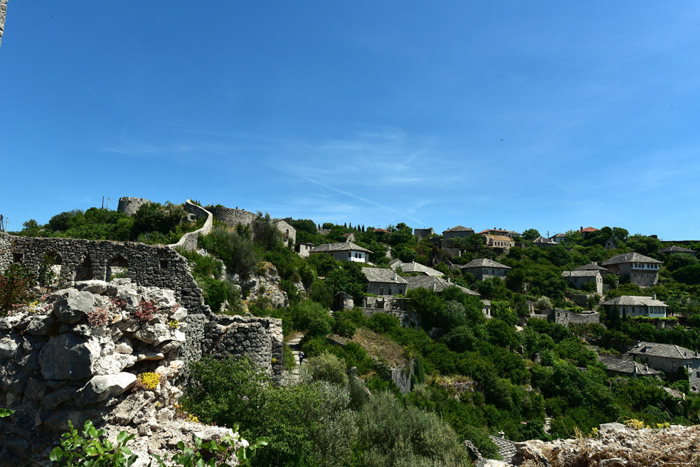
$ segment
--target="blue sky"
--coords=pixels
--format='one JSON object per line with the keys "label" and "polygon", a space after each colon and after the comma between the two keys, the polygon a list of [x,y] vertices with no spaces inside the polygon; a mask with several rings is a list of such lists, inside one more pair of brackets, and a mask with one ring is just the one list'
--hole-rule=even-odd
{"label": "blue sky", "polygon": [[114,208],[120,195],[179,203],[188,198],[286,217],[383,227],[403,221],[413,227],[434,227],[438,232],[460,223],[478,230],[494,227],[555,233],[587,226],[621,226],[633,233],[657,234],[664,239],[700,239],[700,78],[700,4],[694,2],[394,1],[178,1],[10,0],[0,55],[0,174],[0,209],[14,230],[31,217],[42,223],[61,211],[99,206],[104,195]]}

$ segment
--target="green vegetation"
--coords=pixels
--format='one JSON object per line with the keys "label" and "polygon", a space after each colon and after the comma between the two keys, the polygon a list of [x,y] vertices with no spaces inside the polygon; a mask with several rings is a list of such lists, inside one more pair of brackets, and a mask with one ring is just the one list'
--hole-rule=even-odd
{"label": "green vegetation", "polygon": [[152,203],[141,206],[134,216],[130,217],[120,212],[98,208],[91,208],[85,211],[77,210],[64,212],[52,217],[46,225],[40,226],[34,219],[24,223],[22,231],[16,233],[17,235],[32,236],[78,238],[97,240],[137,241],[149,244],[169,244],[176,243],[183,234],[200,228],[204,222],[204,217],[196,222],[188,222],[186,214],[183,207],[179,205]]}
{"label": "green vegetation", "polygon": [[[257,465],[464,465],[461,441],[471,439],[486,456],[497,454],[488,436],[502,431],[512,440],[574,436],[577,430],[587,434],[602,423],[633,418],[649,425],[700,423],[700,396],[689,391],[687,374],[663,375],[659,378],[610,376],[596,355],[624,353],[637,339],[700,349],[700,265],[693,255],[662,256],[662,242],[615,226],[588,233],[570,231],[564,244],[543,248],[532,244],[540,232],[528,228],[508,252],[486,248],[483,236],[474,235],[452,241],[463,255],[450,258],[437,235],[418,242],[404,223],[382,229],[324,223],[323,230],[311,220],[286,220],[297,229],[297,241],[318,244],[345,241],[351,233],[355,243],[371,251],[370,259],[376,266],[387,266],[391,258],[417,262],[440,270],[451,283],[477,291],[480,298],[452,286],[440,294],[423,288],[407,292],[407,309],[421,317],[418,329],[403,328],[397,319],[381,311],[369,318],[359,309],[330,312],[340,291],[354,297],[357,307],[366,296],[366,280],[357,263],[340,262],[322,253],[302,259],[282,243],[280,234],[268,216],[261,216],[251,227],[232,229],[217,224],[212,233],[198,240],[206,255],[184,252],[211,308],[231,313],[244,311],[281,318],[284,333],[303,332],[302,347],[306,355],[300,384],[277,388],[247,360],[221,362],[208,359],[194,366],[184,402],[188,410],[208,422],[240,427],[247,438],[270,437],[270,445],[252,461]],[[605,310],[599,305],[603,299],[590,284],[576,290],[561,276],[564,271],[633,251],[664,261],[656,287],[641,288],[614,274],[604,276],[605,299],[626,295],[653,295],[667,303],[675,320],[625,319],[616,308]],[[280,274],[279,288],[287,293],[291,306],[274,310],[265,300],[247,301],[247,291],[232,286],[233,274],[244,280],[269,269],[271,262]],[[120,221],[128,238],[149,238],[146,233],[178,230],[167,212],[150,209],[139,214],[140,223],[115,217],[105,232],[116,232]],[[601,323],[566,327],[530,317],[530,309],[544,313],[556,307],[576,313],[588,308],[601,311]],[[92,235],[85,225],[86,214],[64,213],[47,226],[27,225],[27,233],[52,235],[58,232]],[[504,280],[493,278],[479,281],[458,267],[476,258],[491,258],[511,268]],[[397,365],[413,361],[412,391],[402,394],[390,374]],[[482,312],[484,298],[490,300],[491,318],[487,320]],[[685,398],[677,398],[663,388],[677,389]],[[551,420],[549,432],[544,431],[546,417]],[[291,350],[285,349],[285,360],[291,359]],[[700,252],[700,243],[690,247]]]}

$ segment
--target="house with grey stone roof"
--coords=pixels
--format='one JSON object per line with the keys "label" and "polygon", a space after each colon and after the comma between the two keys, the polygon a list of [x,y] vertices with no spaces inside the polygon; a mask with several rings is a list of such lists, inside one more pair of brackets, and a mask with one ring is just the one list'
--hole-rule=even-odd
{"label": "house with grey stone roof", "polygon": [[272,221],[282,235],[283,242],[286,247],[295,247],[296,241],[296,229],[286,221],[282,219],[276,219]]}
{"label": "house with grey stone roof", "polygon": [[322,253],[332,255],[336,260],[343,261],[348,261],[364,263],[369,263],[369,256],[372,252],[351,242],[343,242],[341,243],[329,243],[319,245],[309,251],[310,254],[315,254]]}
{"label": "house with grey stone roof", "polygon": [[573,270],[578,271],[599,271],[603,277],[609,272],[607,269],[599,265],[595,262],[592,262],[585,265],[578,267]]}
{"label": "house with grey stone roof", "polygon": [[562,275],[570,286],[577,289],[582,289],[586,283],[593,282],[595,285],[595,292],[600,295],[603,291],[603,278],[599,270],[573,270],[571,271],[563,271]]}
{"label": "house with grey stone roof", "polygon": [[398,260],[390,262],[390,267],[395,271],[400,268],[401,272],[409,274],[415,273],[423,275],[441,277],[444,275],[441,271],[431,268],[421,264],[414,261],[407,263]]}
{"label": "house with grey stone roof", "polygon": [[389,295],[405,295],[408,283],[407,280],[400,276],[394,270],[383,268],[379,268],[363,267],[362,271],[368,282],[367,289],[367,293],[380,296]]}
{"label": "house with grey stone roof", "polygon": [[602,263],[602,266],[606,267],[609,271],[629,278],[631,283],[635,284],[641,287],[648,287],[656,285],[658,281],[658,274],[661,262],[653,258],[634,252],[617,255]]}
{"label": "house with grey stone roof", "polygon": [[407,290],[411,290],[419,288],[424,288],[438,293],[442,293],[446,289],[450,287],[455,287],[469,295],[479,296],[478,293],[454,283],[452,283],[449,279],[445,279],[441,277],[431,276],[412,276],[403,278],[408,282]]}
{"label": "house with grey stone roof", "polygon": [[430,227],[431,228],[422,229],[418,228],[414,228],[413,234],[419,241],[425,238],[435,234],[434,228]]}
{"label": "house with grey stone roof", "polygon": [[442,249],[452,256],[461,256],[461,249],[453,247],[452,240],[454,239],[461,238],[465,238],[474,235],[474,229],[458,225],[442,232]]}
{"label": "house with grey stone roof", "polygon": [[492,277],[497,277],[504,280],[508,272],[511,268],[510,267],[486,258],[478,258],[480,259],[475,259],[459,268],[466,272],[470,272],[478,280],[483,280]]}
{"label": "house with grey stone roof", "polygon": [[688,372],[691,391],[696,392],[700,392],[700,356],[697,351],[682,347],[677,345],[648,342],[640,342],[627,352],[627,354],[647,364],[652,368],[663,371],[667,373],[673,373],[677,372],[679,368],[685,368]]}
{"label": "house with grey stone roof", "polygon": [[659,250],[660,253],[668,254],[666,255],[681,254],[687,254],[696,255],[696,252],[694,250],[675,245],[673,245]]}
{"label": "house with grey stone roof", "polygon": [[662,301],[658,300],[653,297],[643,296],[621,296],[606,301],[602,303],[607,311],[611,311],[616,306],[622,318],[640,316],[654,318],[665,318],[667,314],[667,310],[668,306]]}
{"label": "house with grey stone roof", "polygon": [[599,355],[598,360],[605,366],[609,373],[630,376],[657,376],[661,374],[661,372],[652,368],[647,363],[640,363],[636,361],[630,356],[623,356],[609,355]]}
{"label": "house with grey stone roof", "polygon": [[541,247],[547,247],[556,246],[557,242],[552,239],[546,238],[542,236],[539,236],[533,240],[533,244],[536,246]]}
{"label": "house with grey stone roof", "polygon": [[566,243],[568,240],[568,234],[564,233],[558,233],[551,237],[551,238],[555,243],[559,244]]}

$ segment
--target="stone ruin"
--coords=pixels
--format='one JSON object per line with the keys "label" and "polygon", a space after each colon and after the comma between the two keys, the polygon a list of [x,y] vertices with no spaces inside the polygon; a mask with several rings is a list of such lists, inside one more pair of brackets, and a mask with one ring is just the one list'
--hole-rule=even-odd
{"label": "stone ruin", "polygon": [[[127,243],[49,238],[30,238],[0,235],[0,273],[15,261],[37,274],[49,267],[55,275],[56,290],[0,319],[0,406],[16,410],[11,417],[0,419],[0,465],[46,465],[49,453],[70,419],[77,428],[88,418],[114,436],[122,429],[139,435],[135,443],[144,460],[152,453],[164,454],[181,440],[191,444],[193,435],[203,437],[223,434],[227,429],[205,427],[182,419],[175,405],[190,363],[208,355],[220,358],[247,355],[278,382],[282,373],[282,330],[280,321],[272,318],[215,315],[205,304],[185,259],[169,248]],[[155,387],[143,388],[144,374],[149,374]]]}

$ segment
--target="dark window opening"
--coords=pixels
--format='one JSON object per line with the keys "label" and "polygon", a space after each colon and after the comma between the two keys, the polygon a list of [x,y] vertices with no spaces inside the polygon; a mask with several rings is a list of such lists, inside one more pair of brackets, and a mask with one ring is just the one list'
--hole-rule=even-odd
{"label": "dark window opening", "polygon": [[159,262],[160,268],[163,269],[167,269],[168,267],[168,260],[166,259],[161,259]]}
{"label": "dark window opening", "polygon": [[13,253],[13,262],[18,263],[22,262],[23,258],[23,254],[21,253]]}

